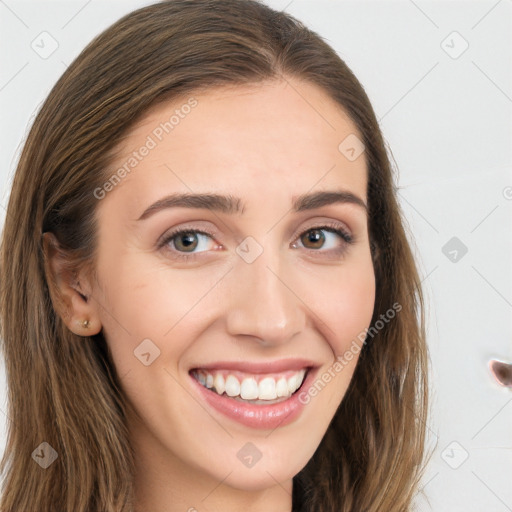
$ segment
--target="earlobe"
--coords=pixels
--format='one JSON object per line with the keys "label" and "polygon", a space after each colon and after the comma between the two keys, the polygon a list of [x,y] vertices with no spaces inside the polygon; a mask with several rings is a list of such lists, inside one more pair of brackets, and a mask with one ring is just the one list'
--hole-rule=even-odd
{"label": "earlobe", "polygon": [[99,333],[101,329],[101,324],[95,304],[90,295],[90,291],[85,281],[81,283],[77,277],[77,273],[71,269],[70,261],[53,233],[45,232],[42,236],[45,274],[53,306],[56,312],[71,331],[80,336],[89,336]]}
{"label": "earlobe", "polygon": [[73,325],[67,324],[70,329],[76,334],[82,336],[89,336],[94,335],[99,333],[101,329],[101,324],[95,320],[84,319],[82,320],[74,320]]}

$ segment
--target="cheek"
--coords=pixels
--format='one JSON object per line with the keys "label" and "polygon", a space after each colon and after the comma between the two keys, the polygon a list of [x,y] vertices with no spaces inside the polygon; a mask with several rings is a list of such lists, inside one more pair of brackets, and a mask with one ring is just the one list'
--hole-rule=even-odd
{"label": "cheek", "polygon": [[[148,262],[136,257],[128,261],[119,260],[115,266],[103,267],[103,276],[99,276],[105,285],[99,293],[100,313],[104,334],[111,348],[119,373],[124,374],[133,367],[139,347],[146,346],[152,352],[171,357],[168,361],[174,361],[188,346],[194,326],[201,327],[201,322],[191,322],[204,306],[200,302],[209,303],[204,299],[215,285],[219,275],[212,273],[203,275],[201,279],[193,278],[184,270],[171,272],[168,267],[158,264],[148,265]],[[185,327],[189,329],[189,334],[185,337],[177,335]]]}
{"label": "cheek", "polygon": [[329,269],[329,274],[317,275],[316,281],[318,285],[313,292],[308,293],[308,304],[316,319],[316,328],[329,345],[330,353],[329,362],[319,369],[313,384],[308,390],[303,392],[303,403],[314,402],[318,409],[319,425],[328,425],[346,392],[353,376],[366,335],[366,330],[370,325],[374,310],[376,284],[373,265],[368,251],[335,271]]}
{"label": "cheek", "polygon": [[353,277],[351,276],[347,277],[346,285],[339,290],[337,300],[333,299],[332,306],[329,312],[334,326],[333,331],[343,334],[337,341],[334,352],[337,354],[347,349],[347,342],[349,343],[353,340],[358,338],[370,324],[374,309],[375,295],[375,281],[372,273]]}
{"label": "cheek", "polygon": [[328,341],[333,353],[337,355],[345,351],[354,339],[358,339],[370,324],[374,309],[376,285],[373,266],[370,259],[363,257],[354,264],[340,267],[339,271],[323,276],[318,282],[317,290],[308,294],[308,304],[317,315],[318,321],[318,329]]}
{"label": "cheek", "polygon": [[345,273],[337,280],[324,287],[322,298],[315,310],[320,312],[318,326],[329,346],[331,353],[330,361],[320,368],[311,386],[301,394],[301,401],[305,404],[311,404],[317,412],[318,426],[317,436],[322,436],[344,397],[352,379],[373,313],[375,297],[375,280],[372,266],[361,266],[359,273],[355,271]]}

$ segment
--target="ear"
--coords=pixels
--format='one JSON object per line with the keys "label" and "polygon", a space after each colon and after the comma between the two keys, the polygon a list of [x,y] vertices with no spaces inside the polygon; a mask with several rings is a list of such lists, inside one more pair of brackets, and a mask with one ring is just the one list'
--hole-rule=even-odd
{"label": "ear", "polygon": [[56,312],[71,331],[80,336],[89,336],[97,334],[101,331],[101,323],[98,312],[97,304],[92,298],[91,292],[92,288],[89,281],[84,272],[80,275],[71,269],[69,257],[61,247],[54,234],[50,232],[45,232],[42,239],[45,273],[53,305]]}

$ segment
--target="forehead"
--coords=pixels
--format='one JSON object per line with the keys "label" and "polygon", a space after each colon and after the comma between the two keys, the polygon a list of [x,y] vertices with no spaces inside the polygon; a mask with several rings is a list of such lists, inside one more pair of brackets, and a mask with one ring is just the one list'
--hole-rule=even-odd
{"label": "forehead", "polygon": [[152,107],[119,143],[110,173],[123,169],[122,178],[109,195],[109,200],[125,200],[134,214],[148,202],[170,192],[199,192],[215,190],[226,193],[237,191],[237,195],[260,199],[278,196],[283,199],[314,189],[343,187],[366,199],[366,163],[363,154],[355,159],[347,158],[343,141],[362,138],[353,122],[337,103],[318,87],[309,83],[289,79],[250,85],[224,87],[190,95]]}

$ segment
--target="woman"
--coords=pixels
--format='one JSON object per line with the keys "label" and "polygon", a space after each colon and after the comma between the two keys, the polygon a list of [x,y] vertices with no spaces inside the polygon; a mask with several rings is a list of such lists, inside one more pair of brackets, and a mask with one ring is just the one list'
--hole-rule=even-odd
{"label": "woman", "polygon": [[218,511],[409,511],[424,467],[424,443],[427,408],[427,360],[420,281],[402,224],[390,165],[376,118],[364,90],[347,66],[321,38],[290,16],[250,0],[171,0],[145,7],[124,17],[91,42],[56,84],[34,122],[15,174],[1,247],[1,332],[9,389],[9,433],[2,468],[5,479],[0,511]]}

